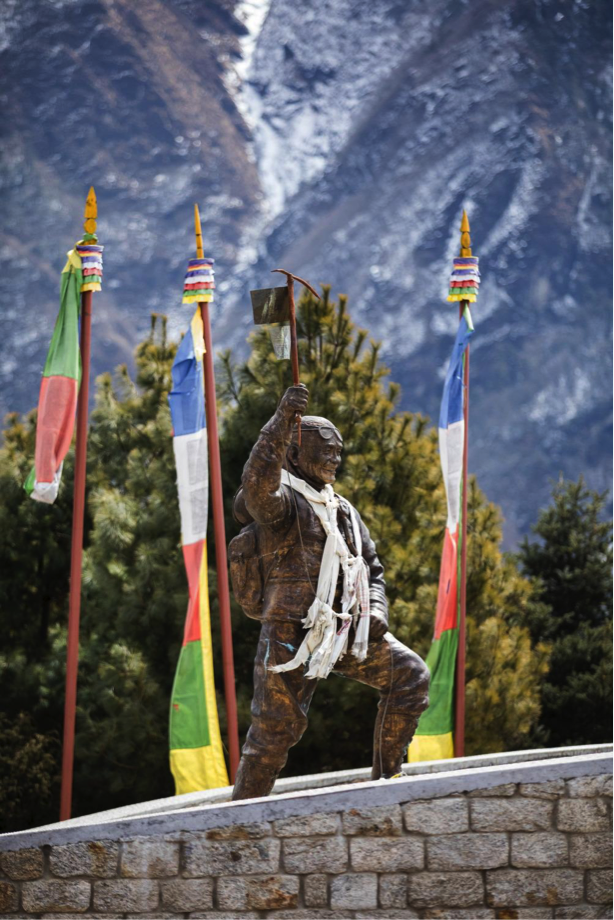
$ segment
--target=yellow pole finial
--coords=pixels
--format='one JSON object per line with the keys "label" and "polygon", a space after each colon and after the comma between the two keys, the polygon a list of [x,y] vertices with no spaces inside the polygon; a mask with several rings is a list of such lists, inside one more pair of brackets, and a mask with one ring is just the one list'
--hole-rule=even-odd
{"label": "yellow pole finial", "polygon": [[463,210],[460,231],[461,229],[461,236],[460,257],[470,257],[472,254],[471,246],[470,227],[467,215],[466,210]]}
{"label": "yellow pole finial", "polygon": [[194,206],[195,232],[196,238],[196,250],[197,258],[201,259],[204,258],[204,253],[201,222],[200,218],[198,205],[196,203]]}
{"label": "yellow pole finial", "polygon": [[91,186],[86,201],[84,213],[85,222],[84,223],[84,229],[85,233],[95,234],[96,230],[97,208],[97,201],[94,187]]}

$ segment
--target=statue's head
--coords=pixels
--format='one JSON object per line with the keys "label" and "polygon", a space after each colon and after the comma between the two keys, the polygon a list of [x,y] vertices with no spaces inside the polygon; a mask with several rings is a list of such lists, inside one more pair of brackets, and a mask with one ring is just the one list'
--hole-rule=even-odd
{"label": "statue's head", "polygon": [[324,418],[313,416],[304,416],[301,421],[301,445],[298,447],[298,429],[296,425],[293,430],[292,441],[287,453],[288,464],[291,472],[305,480],[315,488],[320,489],[325,485],[334,483],[337,470],[341,462],[343,442],[340,432],[331,422]]}

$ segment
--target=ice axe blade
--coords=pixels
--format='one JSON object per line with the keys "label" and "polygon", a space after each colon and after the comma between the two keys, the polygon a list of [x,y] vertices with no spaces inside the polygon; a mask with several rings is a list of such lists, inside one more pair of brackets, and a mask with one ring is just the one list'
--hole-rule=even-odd
{"label": "ice axe blade", "polygon": [[288,290],[287,286],[250,291],[254,320],[254,324],[259,325],[277,323],[288,323],[290,319],[290,310]]}

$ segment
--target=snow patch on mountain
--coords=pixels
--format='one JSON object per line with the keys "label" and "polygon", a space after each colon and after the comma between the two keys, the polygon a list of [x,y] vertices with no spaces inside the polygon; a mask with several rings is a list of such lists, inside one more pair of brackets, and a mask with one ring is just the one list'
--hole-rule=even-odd
{"label": "snow patch on mountain", "polygon": [[326,0],[308,7],[272,0],[269,15],[263,18],[249,65],[244,67],[244,81],[235,98],[238,106],[253,131],[255,152],[270,219],[274,219],[283,209],[286,202],[304,185],[321,177],[356,129],[370,101],[375,101],[380,85],[411,50],[424,44],[434,26],[433,16],[425,12],[404,16],[404,29],[396,28],[399,9],[395,1],[373,4],[368,0]]}
{"label": "snow patch on mountain", "polygon": [[487,237],[481,248],[482,257],[486,257],[503,244],[509,249],[514,238],[519,240],[532,215],[536,213],[541,206],[540,193],[540,186],[545,173],[544,163],[535,158],[526,161],[518,172],[518,179],[511,199],[507,207]]}
{"label": "snow patch on mountain", "polygon": [[17,15],[19,3],[19,0],[4,0],[0,5],[0,53],[4,51],[11,46],[13,37],[17,35],[22,29],[22,23]]}
{"label": "snow patch on mountain", "polygon": [[231,65],[227,66],[224,76],[224,83],[248,127],[253,131],[258,124],[260,113],[260,100],[250,82],[253,70],[253,60],[258,40],[271,7],[272,0],[240,0],[234,11],[234,16],[248,31],[239,39],[240,57]]}
{"label": "snow patch on mountain", "polygon": [[270,9],[272,0],[240,0],[234,11],[235,17],[247,28],[247,34],[239,40],[241,51],[241,58],[235,65],[235,71],[238,78],[243,83],[249,73],[258,38]]}
{"label": "snow patch on mountain", "polygon": [[607,164],[594,147],[589,152],[591,167],[579,204],[577,214],[578,240],[581,249],[585,252],[598,252],[611,247],[612,238],[611,231],[611,221],[603,219],[603,210],[609,210],[609,204],[611,191],[612,175],[611,163]]}
{"label": "snow patch on mountain", "polygon": [[559,426],[568,423],[591,404],[592,385],[588,373],[580,367],[575,367],[570,375],[561,373],[555,381],[538,394],[528,411],[528,418],[532,421],[542,423],[553,423]]}

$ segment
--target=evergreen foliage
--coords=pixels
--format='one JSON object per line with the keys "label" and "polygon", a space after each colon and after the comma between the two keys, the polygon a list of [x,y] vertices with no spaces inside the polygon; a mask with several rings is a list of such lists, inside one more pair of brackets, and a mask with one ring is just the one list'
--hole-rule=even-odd
{"label": "evergreen foliage", "polygon": [[[8,416],[0,458],[0,631],[2,638],[0,649],[0,832],[58,819],[60,744],[64,696],[63,685],[65,653],[58,653],[67,622],[73,480],[73,451],[66,458],[60,495],[52,507],[27,499],[23,484],[31,468],[34,455],[36,411],[21,421],[14,413]],[[86,544],[90,521],[86,514],[85,535]]]}
{"label": "evergreen foliage", "polygon": [[34,720],[25,713],[21,712],[12,721],[0,713],[0,814],[2,818],[1,831],[8,832],[39,825],[41,816],[51,806],[53,793],[57,793],[56,774],[56,761],[59,755],[59,739],[51,735],[42,734],[36,731]]}
{"label": "evergreen foliage", "polygon": [[532,530],[539,540],[523,539],[518,557],[524,573],[539,582],[544,608],[528,620],[533,639],[548,642],[552,647],[548,676],[541,686],[542,714],[536,737],[551,746],[603,742],[612,740],[612,523],[602,519],[607,494],[589,490],[581,477],[578,482],[560,481],[553,488],[551,505],[541,512]]}

